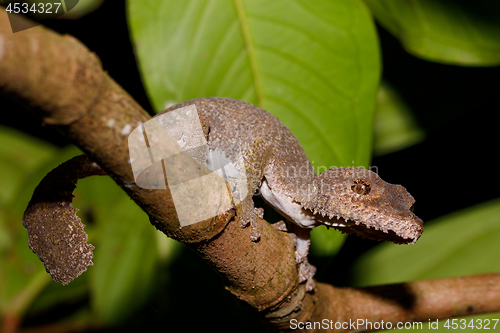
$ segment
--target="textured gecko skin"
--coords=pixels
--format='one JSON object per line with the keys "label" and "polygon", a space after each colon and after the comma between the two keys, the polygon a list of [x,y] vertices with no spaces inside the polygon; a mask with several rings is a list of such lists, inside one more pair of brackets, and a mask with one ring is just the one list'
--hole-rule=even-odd
{"label": "textured gecko skin", "polygon": [[242,202],[241,227],[251,226],[251,240],[259,241],[260,235],[256,222],[256,216],[262,216],[262,211],[254,208],[252,195],[259,190],[265,201],[271,205],[289,221],[296,225],[292,230],[297,236],[296,249],[296,258],[301,282],[306,282],[306,288],[309,292],[314,289],[313,275],[316,269],[307,262],[307,254],[309,246],[309,230],[322,224],[336,228],[344,232],[378,240],[386,240],[398,243],[412,244],[419,238],[423,230],[423,223],[411,210],[415,199],[401,186],[389,184],[371,171],[359,168],[336,168],[328,170],[317,176],[299,142],[284,124],[266,111],[248,103],[226,98],[200,98],[169,107],[165,112],[195,103],[208,144],[219,141],[237,143],[243,153],[248,185],[248,195]]}

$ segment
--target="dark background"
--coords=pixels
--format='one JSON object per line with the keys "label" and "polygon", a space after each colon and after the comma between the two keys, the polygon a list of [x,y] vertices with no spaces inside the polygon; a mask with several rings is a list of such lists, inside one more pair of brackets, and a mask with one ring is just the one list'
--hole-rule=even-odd
{"label": "dark background", "polygon": [[[426,139],[421,143],[395,153],[373,158],[371,165],[377,166],[380,176],[390,183],[403,184],[416,199],[415,213],[425,221],[495,198],[499,196],[496,164],[498,151],[499,111],[499,67],[476,68],[438,64],[414,57],[405,51],[394,37],[378,25],[383,61],[383,79],[395,88],[413,112],[416,119],[426,134]],[[106,1],[99,9],[78,20],[45,20],[43,24],[61,33],[67,33],[76,37],[100,57],[104,69],[151,114],[152,109],[142,84],[129,37],[123,1]],[[33,117],[27,110],[0,96],[1,113],[0,124],[13,127],[44,140],[63,146],[69,144],[67,140],[49,127],[42,127],[39,120]],[[339,285],[349,285],[349,267],[356,257],[378,243],[350,235],[340,253],[333,259],[329,269],[320,276],[321,280]],[[199,281],[192,280],[197,287],[189,294],[170,291],[164,291],[172,297],[197,297],[197,292],[208,292],[207,297],[223,299],[211,303],[212,309],[205,309],[207,317],[219,308],[216,304],[227,302],[234,303],[231,295],[205,290],[215,288],[223,289],[220,280],[208,267],[202,267],[203,274],[209,274],[210,278],[204,280],[208,285],[199,285]],[[158,315],[163,305],[151,304],[139,316],[139,322]],[[187,250],[181,262],[202,262],[192,253]],[[169,310],[171,315],[176,315],[174,310],[168,306]],[[31,324],[36,324],[40,319],[33,318]]]}

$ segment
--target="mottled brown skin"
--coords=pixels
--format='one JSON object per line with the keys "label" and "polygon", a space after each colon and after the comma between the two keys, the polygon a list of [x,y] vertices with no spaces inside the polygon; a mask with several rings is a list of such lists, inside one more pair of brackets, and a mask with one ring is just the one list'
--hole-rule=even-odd
{"label": "mottled brown skin", "polygon": [[413,244],[420,236],[423,230],[423,223],[411,210],[415,199],[401,186],[389,184],[371,171],[360,168],[339,168],[331,169],[317,176],[299,142],[286,126],[268,112],[251,104],[232,99],[211,97],[191,100],[168,108],[166,112],[193,104],[196,106],[208,144],[219,141],[237,143],[243,153],[248,185],[248,196],[242,202],[242,214],[240,218],[242,227],[252,226],[251,240],[259,241],[260,234],[256,227],[255,218],[263,212],[254,208],[252,196],[257,190],[264,186],[273,194],[302,210],[298,218],[284,212],[277,207],[277,211],[300,227],[294,229],[299,241],[305,242],[304,246],[297,245],[297,262],[301,264],[301,282],[308,281],[308,291],[315,287],[312,278],[315,269],[307,263],[307,249],[309,245],[309,233],[307,229],[323,224],[334,227],[344,232],[378,240],[387,240],[397,243]]}

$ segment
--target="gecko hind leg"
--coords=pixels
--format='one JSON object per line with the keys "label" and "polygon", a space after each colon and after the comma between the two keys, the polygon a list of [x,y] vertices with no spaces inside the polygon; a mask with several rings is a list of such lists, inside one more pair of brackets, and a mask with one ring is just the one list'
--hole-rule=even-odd
{"label": "gecko hind leg", "polygon": [[316,272],[316,267],[312,265],[308,262],[307,256],[309,251],[310,241],[310,229],[301,228],[297,226],[293,226],[292,232],[297,236],[292,238],[296,247],[295,256],[296,254],[296,261],[299,265],[299,283],[306,283],[306,291],[310,292],[314,290],[315,284],[313,278]]}
{"label": "gecko hind leg", "polygon": [[245,228],[249,225],[251,226],[250,239],[254,242],[259,241],[260,237],[260,231],[257,224],[256,217],[258,216],[263,217],[263,209],[259,208],[255,208],[252,198],[247,198],[242,201],[242,215],[240,218],[240,224],[241,228]]}

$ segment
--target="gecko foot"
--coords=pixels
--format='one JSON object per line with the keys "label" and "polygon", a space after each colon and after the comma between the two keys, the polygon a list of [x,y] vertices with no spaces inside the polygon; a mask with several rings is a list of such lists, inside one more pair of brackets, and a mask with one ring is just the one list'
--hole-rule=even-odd
{"label": "gecko foot", "polygon": [[251,227],[250,237],[251,241],[255,242],[259,241],[261,236],[259,228],[256,220],[257,216],[263,215],[264,211],[262,208],[253,208],[253,202],[250,198],[250,200],[245,200],[242,202],[243,206],[243,213],[240,218],[240,228],[246,228],[249,224]]}
{"label": "gecko foot", "polygon": [[249,224],[251,227],[250,237],[251,241],[255,242],[259,241],[260,237],[260,231],[258,226],[254,215],[253,217],[248,217],[250,218],[246,219],[242,216],[240,220],[240,227],[242,228],[246,228]]}
{"label": "gecko foot", "polygon": [[306,283],[306,291],[310,292],[310,291],[314,290],[315,286],[315,284],[313,278],[317,270],[315,266],[312,265],[306,260],[300,263],[299,266],[299,283]]}
{"label": "gecko foot", "polygon": [[275,229],[280,231],[287,232],[287,227],[284,221],[280,220],[282,221],[279,221],[271,225],[275,228]]}
{"label": "gecko foot", "polygon": [[316,267],[311,265],[310,264],[310,268],[312,268],[313,270],[310,269],[309,278],[307,279],[306,286],[306,291],[308,292],[312,292],[315,288],[315,283],[313,279],[313,277],[316,272]]}
{"label": "gecko foot", "polygon": [[310,230],[292,226],[295,234],[296,235],[294,243],[296,247],[295,254],[296,259],[296,263],[299,264],[298,272],[299,274],[299,283],[306,283],[306,291],[311,292],[315,289],[315,284],[313,278],[316,272],[316,267],[310,264],[307,257],[309,249],[310,241],[309,237],[310,235]]}
{"label": "gecko foot", "polygon": [[246,228],[249,224],[251,227],[250,237],[251,241],[255,242],[259,241],[260,237],[260,231],[257,224],[255,217],[254,215],[253,218],[251,216],[249,219],[245,219],[243,216],[240,220],[240,227],[242,228]]}

